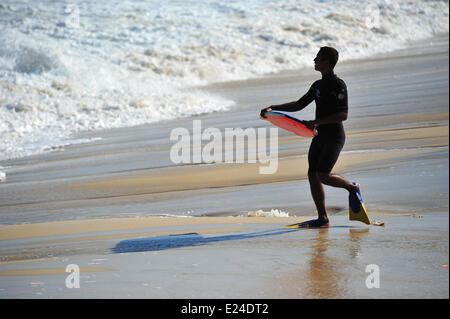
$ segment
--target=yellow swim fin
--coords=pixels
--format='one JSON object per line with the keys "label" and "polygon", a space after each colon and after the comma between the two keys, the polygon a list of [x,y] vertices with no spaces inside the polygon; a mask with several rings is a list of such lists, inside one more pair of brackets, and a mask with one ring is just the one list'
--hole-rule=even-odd
{"label": "yellow swim fin", "polygon": [[350,220],[359,221],[370,225],[371,223],[368,216],[367,211],[364,205],[361,194],[359,186],[359,184],[353,183],[353,184],[357,186],[357,191],[354,193],[350,193],[349,198],[349,218]]}
{"label": "yellow swim fin", "polygon": [[315,220],[309,220],[304,222],[288,225],[283,227],[292,228],[326,228],[331,226],[329,225],[331,225],[329,221],[325,222],[321,221],[317,219],[313,219]]}

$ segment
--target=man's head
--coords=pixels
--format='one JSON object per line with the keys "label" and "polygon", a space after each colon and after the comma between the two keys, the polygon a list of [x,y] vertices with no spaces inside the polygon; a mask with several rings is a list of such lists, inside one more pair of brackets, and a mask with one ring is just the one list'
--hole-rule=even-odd
{"label": "man's head", "polygon": [[339,54],[337,50],[331,47],[321,47],[315,59],[314,58],[315,65],[315,69],[323,74],[328,73],[333,70],[339,58]]}

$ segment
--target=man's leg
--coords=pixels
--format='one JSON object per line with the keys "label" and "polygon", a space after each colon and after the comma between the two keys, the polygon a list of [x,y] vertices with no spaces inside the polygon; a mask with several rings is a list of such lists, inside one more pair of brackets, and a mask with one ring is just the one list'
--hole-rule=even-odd
{"label": "man's leg", "polygon": [[356,192],[357,188],[356,186],[340,176],[335,174],[331,174],[319,172],[317,174],[319,179],[321,183],[334,187],[340,188],[344,188],[345,189],[351,193]]}
{"label": "man's leg", "polygon": [[317,174],[319,179],[321,183],[334,187],[341,188],[345,189],[351,193],[356,192],[356,186],[342,177],[335,174],[330,174],[333,168],[339,157],[341,151],[343,147],[344,143],[328,143],[323,146],[319,163],[317,165]]}
{"label": "man's leg", "polygon": [[316,136],[312,142],[309,149],[308,156],[308,165],[309,163],[308,176],[311,193],[316,207],[318,212],[318,221],[320,225],[324,221],[328,221],[327,213],[325,206],[325,195],[323,186],[317,173],[317,166],[320,162],[321,157],[323,152],[323,145],[321,141]]}
{"label": "man's leg", "polygon": [[313,171],[311,172],[312,171],[308,172],[308,177],[310,185],[311,193],[317,209],[319,218],[321,220],[328,220],[328,219],[325,206],[325,194],[324,189],[317,172]]}

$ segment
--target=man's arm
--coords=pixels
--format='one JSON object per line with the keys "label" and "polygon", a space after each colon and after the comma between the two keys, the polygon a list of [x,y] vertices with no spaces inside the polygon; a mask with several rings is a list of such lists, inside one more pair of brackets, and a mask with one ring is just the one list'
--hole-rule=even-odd
{"label": "man's arm", "polygon": [[348,113],[346,112],[339,112],[326,117],[325,117],[311,121],[305,121],[305,125],[310,129],[313,129],[320,125],[327,124],[339,123],[345,121],[348,117]]}
{"label": "man's arm", "polygon": [[294,112],[302,110],[304,108],[311,103],[314,99],[314,92],[312,86],[307,93],[297,101],[290,102],[283,104],[277,105],[273,105],[269,107],[265,108],[261,110],[261,116],[264,117],[265,112],[273,110],[280,111]]}

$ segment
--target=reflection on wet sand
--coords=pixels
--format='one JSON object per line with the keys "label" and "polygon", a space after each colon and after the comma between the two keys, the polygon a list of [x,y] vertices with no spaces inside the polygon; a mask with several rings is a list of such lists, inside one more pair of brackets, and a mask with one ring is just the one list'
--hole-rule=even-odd
{"label": "reflection on wet sand", "polygon": [[[359,280],[361,276],[355,276],[354,272],[348,270],[356,267],[355,263],[362,253],[361,250],[362,239],[369,233],[369,228],[349,228],[349,237],[345,237],[329,238],[329,229],[322,229],[318,231],[315,239],[311,246],[312,250],[311,257],[309,261],[309,280],[307,280],[305,290],[307,297],[312,298],[343,298],[351,292],[355,280]],[[331,243],[333,251],[328,251]],[[347,249],[348,255],[345,252]]]}
{"label": "reflection on wet sand", "polygon": [[342,295],[342,282],[344,278],[343,275],[339,271],[339,260],[338,260],[326,254],[330,244],[329,233],[329,229],[321,229],[317,231],[317,236],[313,241],[311,247],[311,256],[308,264],[309,268],[307,278],[310,279],[305,281],[305,293],[312,298],[336,298]]}
{"label": "reflection on wet sand", "polygon": [[[303,230],[302,233],[312,236],[301,245],[308,245],[300,248],[308,250],[304,253],[299,252],[298,258],[294,257],[294,261],[296,269],[290,272],[286,272],[286,275],[281,278],[277,278],[274,289],[279,289],[281,295],[290,298],[345,298],[353,295],[355,288],[364,284],[365,275],[364,270],[359,263],[363,254],[362,249],[364,245],[364,238],[369,232],[369,228],[354,228],[350,226],[335,226],[335,227],[311,230]],[[336,229],[341,229],[345,232],[336,232]],[[301,258],[300,256],[305,256],[306,260]],[[354,272],[357,269],[361,269],[361,271]]]}
{"label": "reflection on wet sand", "polygon": [[[311,246],[312,249],[309,261],[309,272],[307,276],[310,280],[306,280],[305,293],[308,298],[343,298],[350,293],[354,284],[352,284],[355,280],[359,280],[359,276],[355,276],[353,272],[348,270],[355,266],[354,264],[357,258],[361,256],[361,245],[363,237],[368,234],[370,228],[349,228],[349,237],[341,237],[329,238],[329,229],[320,229]],[[347,249],[348,257],[344,254]],[[329,251],[330,245],[332,250],[333,251]]]}

